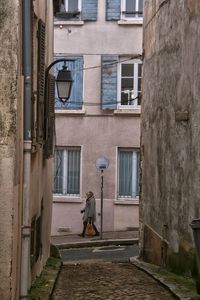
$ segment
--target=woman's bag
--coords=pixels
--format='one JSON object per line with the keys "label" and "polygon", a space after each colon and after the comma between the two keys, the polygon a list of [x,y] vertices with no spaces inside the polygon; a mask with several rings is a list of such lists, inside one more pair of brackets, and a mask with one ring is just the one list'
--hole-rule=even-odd
{"label": "woman's bag", "polygon": [[85,234],[88,236],[94,236],[95,234],[95,233],[92,223],[89,223],[88,221],[86,228]]}

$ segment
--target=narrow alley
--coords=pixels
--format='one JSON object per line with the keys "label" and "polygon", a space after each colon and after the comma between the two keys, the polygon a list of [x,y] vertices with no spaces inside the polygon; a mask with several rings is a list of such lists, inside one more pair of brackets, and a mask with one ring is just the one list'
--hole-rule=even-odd
{"label": "narrow alley", "polygon": [[0,0],[0,214],[0,300],[115,300],[200,300],[200,50],[200,0]]}
{"label": "narrow alley", "polygon": [[93,299],[91,300],[99,299],[108,300],[117,299],[158,300],[171,300],[176,298],[165,288],[149,276],[135,267],[131,263],[91,262],[91,263],[69,264],[63,266],[56,285],[53,296],[53,300],[78,300]]}

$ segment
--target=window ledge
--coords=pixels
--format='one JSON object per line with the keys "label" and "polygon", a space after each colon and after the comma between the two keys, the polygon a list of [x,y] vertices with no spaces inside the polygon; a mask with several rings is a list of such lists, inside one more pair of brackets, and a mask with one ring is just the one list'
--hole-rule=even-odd
{"label": "window ledge", "polygon": [[114,204],[119,205],[139,205],[139,198],[130,198],[129,200],[126,198],[121,198],[119,199],[114,201]]}
{"label": "window ledge", "polygon": [[53,195],[53,203],[78,203],[76,204],[81,203],[83,203],[83,200],[82,199],[78,197],[74,197],[59,195],[60,196],[56,195]]}
{"label": "window ledge", "polygon": [[135,19],[129,20],[123,19],[125,20],[120,20],[118,21],[118,25],[143,25],[143,19]]}
{"label": "window ledge", "polygon": [[65,20],[67,21],[61,20],[54,20],[54,25],[57,26],[55,25],[60,26],[68,25],[75,26],[80,26],[84,25],[84,21],[79,21],[81,20],[74,21],[76,20],[71,21]]}
{"label": "window ledge", "polygon": [[141,109],[140,107],[130,108],[120,108],[122,107],[119,108],[115,110],[114,109],[114,114],[120,114],[118,115],[123,114],[127,114],[125,115],[129,114],[137,116],[140,116],[141,114]]}
{"label": "window ledge", "polygon": [[55,112],[56,115],[60,115],[61,113],[61,115],[65,114],[70,115],[68,114],[77,115],[83,115],[85,114],[85,110],[75,110],[61,109],[56,109]]}

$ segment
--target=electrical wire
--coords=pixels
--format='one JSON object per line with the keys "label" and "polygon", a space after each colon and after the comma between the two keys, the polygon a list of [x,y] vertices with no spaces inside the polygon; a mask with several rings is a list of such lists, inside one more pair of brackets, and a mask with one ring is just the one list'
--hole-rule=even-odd
{"label": "electrical wire", "polygon": [[105,67],[117,64],[121,64],[121,63],[135,59],[141,59],[142,57],[142,55],[136,55],[138,56],[133,56],[127,59],[126,59],[119,61],[112,62],[106,63],[102,63],[104,64],[100,66],[98,65],[99,66],[87,67],[79,70],[87,70],[99,68]]}
{"label": "electrical wire", "polygon": [[[123,60],[111,62],[106,63],[106,62],[101,65],[94,66],[81,68],[77,69],[73,69],[73,73],[74,72],[89,70],[96,69],[100,68],[114,65],[123,63],[127,61],[129,61],[135,59],[140,59],[142,62],[143,58],[143,55],[139,54],[137,54]],[[65,53],[68,55],[69,55],[69,53]],[[78,55],[77,58],[78,60]]]}
{"label": "electrical wire", "polygon": [[[83,104],[85,106],[100,106],[103,104],[101,103],[87,102],[79,101],[73,102],[75,101],[67,101],[67,104],[73,104],[73,107],[78,107]],[[121,101],[109,101],[104,104],[106,105],[114,105],[121,104]],[[55,98],[55,101],[58,101],[61,106],[62,107],[66,107],[66,103],[63,103],[59,101],[59,98]],[[136,97],[128,101],[129,102],[131,103],[133,101],[140,98],[139,96]],[[58,109],[57,106],[56,109]]]}
{"label": "electrical wire", "polygon": [[148,24],[145,24],[144,28],[146,29],[148,26],[153,20],[157,15],[162,7],[167,4],[167,3],[171,1],[172,0],[164,0],[159,6],[155,13],[153,15],[147,23]]}

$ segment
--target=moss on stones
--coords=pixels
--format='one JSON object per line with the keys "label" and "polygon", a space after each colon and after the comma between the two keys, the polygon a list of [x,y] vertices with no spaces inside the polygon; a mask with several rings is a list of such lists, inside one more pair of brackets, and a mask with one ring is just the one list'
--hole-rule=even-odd
{"label": "moss on stones", "polygon": [[178,253],[173,253],[169,255],[167,264],[167,268],[172,272],[178,275],[182,275],[192,277],[198,277],[198,270],[196,258],[195,253],[192,251],[186,251],[180,248]]}
{"label": "moss on stones", "polygon": [[59,253],[56,247],[52,247],[51,252],[52,256],[48,259],[46,264],[40,276],[36,278],[36,279],[30,290],[29,294],[29,298],[32,300],[46,300],[50,299],[51,294],[52,295],[56,280],[60,270],[62,263]]}

